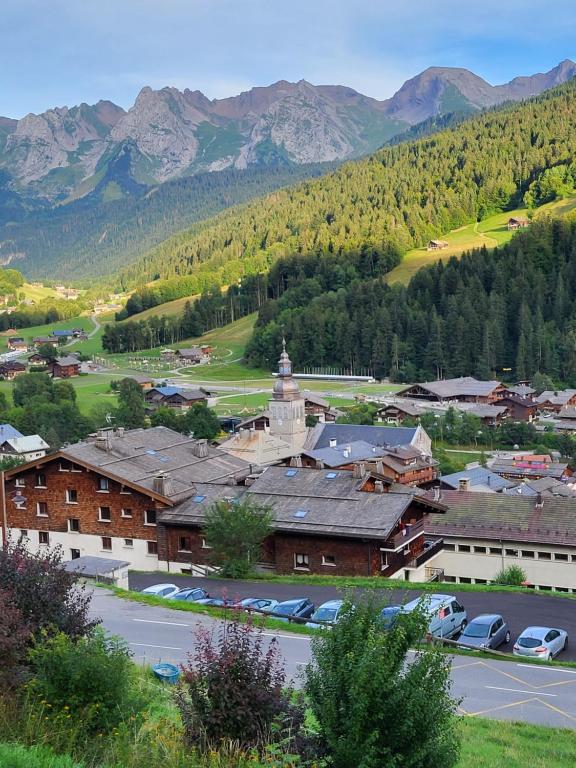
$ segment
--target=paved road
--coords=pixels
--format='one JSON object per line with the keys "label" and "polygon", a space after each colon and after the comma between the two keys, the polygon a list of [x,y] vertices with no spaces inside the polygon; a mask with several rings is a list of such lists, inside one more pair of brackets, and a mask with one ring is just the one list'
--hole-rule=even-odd
{"label": "paved road", "polygon": [[[456,596],[466,609],[469,619],[481,613],[489,612],[502,614],[509,625],[513,641],[528,625],[557,626],[566,630],[573,643],[561,656],[560,660],[576,660],[576,600],[540,593],[458,592],[457,585],[443,584],[438,586],[438,592]],[[139,591],[149,585],[165,581],[184,586],[202,586],[214,597],[227,596],[232,598],[257,597],[270,597],[282,600],[298,597],[309,597],[318,605],[327,600],[341,596],[337,588],[328,586],[301,585],[270,582],[241,582],[221,579],[199,578],[181,575],[130,573],[130,588]],[[396,604],[406,602],[422,593],[412,590],[389,590],[389,603]],[[511,647],[503,646],[498,650],[511,652]]]}
{"label": "paved road", "polygon": [[[460,708],[462,714],[508,720],[516,720],[560,727],[576,728],[576,670],[527,665],[510,661],[485,661],[455,655],[452,667],[453,695],[462,700]],[[181,664],[192,649],[194,628],[202,625],[212,630],[219,623],[214,619],[160,607],[154,607],[121,600],[105,590],[95,589],[92,612],[102,618],[106,629],[125,638],[139,663],[154,663],[160,660]],[[299,684],[302,668],[310,659],[310,637],[270,631],[265,635],[277,638],[285,660],[288,678]]]}

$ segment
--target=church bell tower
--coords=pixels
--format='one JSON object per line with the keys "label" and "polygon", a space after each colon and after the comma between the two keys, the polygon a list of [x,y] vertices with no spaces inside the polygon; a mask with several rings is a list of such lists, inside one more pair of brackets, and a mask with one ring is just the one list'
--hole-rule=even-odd
{"label": "church bell tower", "polygon": [[291,448],[297,451],[302,448],[307,435],[305,405],[305,401],[292,374],[292,364],[287,352],[285,338],[282,342],[283,349],[278,362],[278,375],[274,383],[272,397],[269,402],[270,424],[270,434],[280,438],[290,444]]}

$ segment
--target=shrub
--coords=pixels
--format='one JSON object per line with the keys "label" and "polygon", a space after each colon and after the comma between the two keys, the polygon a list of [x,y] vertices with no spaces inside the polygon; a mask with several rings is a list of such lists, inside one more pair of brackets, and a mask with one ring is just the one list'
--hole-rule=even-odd
{"label": "shrub", "polygon": [[62,567],[62,550],[58,548],[32,554],[27,551],[23,542],[19,541],[15,544],[8,542],[7,547],[0,549],[0,589],[7,591],[11,596],[11,601],[21,613],[23,620],[33,633],[37,633],[41,630],[62,632],[72,637],[79,637],[90,631],[98,622],[90,619],[88,613],[91,597],[85,586],[76,586],[76,575],[66,572]]}
{"label": "shrub", "polygon": [[409,649],[421,641],[427,629],[427,620],[422,610],[401,615],[392,630],[383,631],[379,606],[369,599],[354,606],[346,602],[339,620],[330,631],[319,632],[312,640],[313,661],[307,666],[305,689],[335,768],[374,768],[379,765],[397,768],[448,768],[456,762],[458,755],[458,739],[455,714],[457,704],[449,697],[450,677],[450,661],[439,648],[428,646],[411,658]]}
{"label": "shrub", "polygon": [[519,566],[513,565],[502,569],[498,572],[493,580],[493,583],[502,585],[515,586],[521,586],[527,579],[526,572]]}
{"label": "shrub", "polygon": [[23,620],[22,614],[13,601],[10,593],[0,589],[0,645],[0,690],[11,687],[19,681],[26,654],[26,649],[30,636],[30,629]]}
{"label": "shrub", "polygon": [[30,685],[36,699],[49,704],[53,718],[70,717],[76,721],[81,721],[84,731],[103,731],[110,729],[139,709],[139,703],[134,693],[134,679],[136,668],[132,663],[130,654],[124,641],[115,637],[107,637],[102,629],[98,628],[89,636],[73,640],[61,633],[38,644],[31,650],[30,655],[34,677]]}
{"label": "shrub", "polygon": [[213,635],[202,627],[196,634],[195,649],[183,671],[183,681],[176,695],[176,702],[181,714],[187,744],[205,750],[216,746],[223,740],[235,742],[240,748],[261,747],[274,738],[281,741],[289,730],[295,734],[298,730],[303,718],[301,710],[293,705],[284,691],[285,675],[283,664],[280,659],[277,642],[274,638],[265,649],[263,630],[254,626],[251,620],[244,624],[234,619],[221,623]]}
{"label": "shrub", "polygon": [[0,766],[7,768],[81,768],[81,764],[77,763],[67,756],[57,756],[48,748],[41,746],[26,747],[18,744],[6,744],[0,743]]}
{"label": "shrub", "polygon": [[260,558],[263,542],[271,530],[272,515],[269,507],[260,506],[250,499],[244,499],[236,504],[225,501],[215,502],[207,511],[205,516],[204,531],[207,542],[212,547],[211,559],[214,564],[220,567],[222,576],[233,578],[244,578],[249,575]]}

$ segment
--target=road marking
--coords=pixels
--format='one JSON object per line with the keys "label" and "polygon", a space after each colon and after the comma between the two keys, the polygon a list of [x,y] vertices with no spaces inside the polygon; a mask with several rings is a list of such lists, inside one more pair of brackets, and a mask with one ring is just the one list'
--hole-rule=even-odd
{"label": "road marking", "polygon": [[551,704],[547,702],[536,699],[543,705],[556,712],[573,721],[576,721],[576,718]]}
{"label": "road marking", "polygon": [[516,666],[529,669],[535,669],[547,671],[560,672],[576,675],[576,671],[565,668],[552,667],[548,666],[539,666],[532,664],[516,664]]}
{"label": "road marking", "polygon": [[147,623],[164,625],[175,626],[186,627],[190,627],[191,625],[183,623],[172,622],[155,620],[137,619],[132,619],[133,621],[143,623]]}
{"label": "road marking", "polygon": [[[131,642],[130,645],[144,647],[161,649],[170,650],[176,650],[181,651],[185,649],[177,647],[155,645],[147,643],[137,643]],[[548,693],[543,695],[549,695]]]}
{"label": "road marking", "polygon": [[494,712],[518,706],[536,701],[543,704],[545,702],[541,702],[536,698],[529,698],[521,701],[490,708],[475,712],[466,713],[467,715],[472,717],[485,715]]}
{"label": "road marking", "polygon": [[[534,694],[534,691],[530,691],[518,689],[514,689],[494,686],[484,686],[484,688],[489,689],[502,691],[519,693]],[[539,696],[557,697],[557,694],[538,693]]]}

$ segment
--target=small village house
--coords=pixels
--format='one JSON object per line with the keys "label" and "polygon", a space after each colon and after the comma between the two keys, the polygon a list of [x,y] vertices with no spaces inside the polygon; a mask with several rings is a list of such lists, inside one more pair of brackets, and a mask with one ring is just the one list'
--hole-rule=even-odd
{"label": "small village house", "polygon": [[448,247],[449,243],[443,240],[429,240],[427,247],[427,251],[431,251],[442,250]]}

